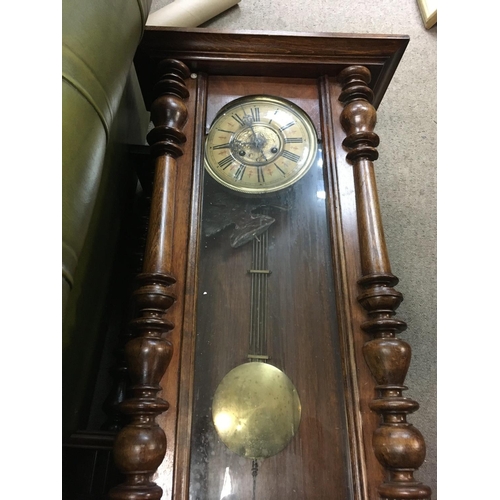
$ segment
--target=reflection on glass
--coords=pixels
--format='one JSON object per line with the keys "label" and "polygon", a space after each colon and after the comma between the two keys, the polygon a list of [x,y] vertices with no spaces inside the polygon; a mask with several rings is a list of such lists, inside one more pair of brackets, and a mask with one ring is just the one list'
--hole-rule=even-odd
{"label": "reflection on glass", "polygon": [[231,498],[232,492],[232,483],[231,479],[230,468],[226,466],[224,477],[223,486],[221,491],[220,500],[228,500]]}
{"label": "reflection on glass", "polygon": [[231,451],[241,456],[253,459],[264,459],[275,455],[284,449],[296,434],[299,425],[301,408],[297,391],[288,377],[280,370],[273,365],[262,362],[250,362],[238,366],[232,370],[223,378],[214,395],[212,409],[213,419],[218,436]]}
{"label": "reflection on glass", "polygon": [[[326,198],[320,149],[314,166],[296,183],[282,190],[262,195],[236,193],[219,184],[210,175],[205,175],[201,248],[199,256],[195,378],[190,476],[190,500],[235,499],[241,500],[322,499],[346,500],[352,497],[348,467],[343,466],[348,455],[342,376],[335,309],[334,288]],[[258,414],[264,406],[274,411]],[[255,375],[262,369],[269,372],[265,375]],[[229,401],[239,401],[235,407]]]}

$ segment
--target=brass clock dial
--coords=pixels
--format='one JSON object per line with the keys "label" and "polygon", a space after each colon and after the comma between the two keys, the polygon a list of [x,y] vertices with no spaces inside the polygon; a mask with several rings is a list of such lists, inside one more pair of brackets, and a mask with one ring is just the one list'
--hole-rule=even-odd
{"label": "brass clock dial", "polygon": [[243,193],[258,194],[277,191],[289,186],[304,176],[314,161],[317,151],[317,143],[316,134],[311,121],[305,112],[290,101],[280,98],[268,96],[247,96],[232,101],[220,110],[212,125],[206,138],[205,149],[205,166],[210,175],[223,185],[229,188]]}

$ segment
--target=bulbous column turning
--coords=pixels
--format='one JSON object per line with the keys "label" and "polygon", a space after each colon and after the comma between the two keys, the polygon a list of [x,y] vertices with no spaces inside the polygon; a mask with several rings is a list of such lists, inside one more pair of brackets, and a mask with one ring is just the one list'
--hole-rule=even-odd
{"label": "bulbous column turning", "polygon": [[371,409],[381,415],[381,423],[374,433],[372,442],[375,456],[388,473],[388,478],[378,489],[381,498],[393,500],[406,499],[430,499],[431,488],[414,479],[413,472],[421,466],[425,458],[425,441],[420,432],[406,420],[408,414],[418,410],[418,402],[403,396],[402,392],[406,389],[404,382],[409,367],[411,356],[411,345],[395,336],[406,329],[406,323],[394,317],[403,298],[402,294],[393,288],[399,281],[391,272],[380,212],[373,163],[378,157],[379,137],[374,132],[376,121],[376,110],[372,105],[373,93],[368,85],[371,78],[369,70],[362,66],[349,66],[338,75],[343,87],[339,99],[345,105],[339,119],[346,134],[343,144],[347,151],[347,158],[353,166],[356,200],[362,276],[358,282],[362,291],[357,299],[367,312],[367,319],[362,325],[362,329],[373,336],[364,346],[363,353],[367,364],[376,382],[377,397],[370,404]]}
{"label": "bulbous column turning", "polygon": [[133,295],[138,316],[130,324],[134,336],[125,346],[126,360],[130,381],[129,398],[120,404],[120,409],[130,417],[130,423],[118,433],[114,448],[115,464],[126,477],[124,483],[111,490],[110,498],[114,500],[160,500],[163,490],[150,479],[161,464],[166,453],[167,445],[165,433],[156,422],[156,417],[169,408],[168,402],[158,397],[160,382],[169,365],[173,351],[170,335],[174,326],[164,315],[176,299],[170,288],[176,280],[172,275],[173,232],[174,226],[177,159],[183,152],[181,146],[186,140],[182,131],[187,119],[187,108],[183,100],[190,95],[183,81],[191,74],[184,64],[175,60],[165,60],[158,66],[158,79],[153,91],[155,97],[151,108],[151,116],[154,126],[147,138],[155,161],[155,170],[148,230],[142,273],[137,278],[138,286]]}

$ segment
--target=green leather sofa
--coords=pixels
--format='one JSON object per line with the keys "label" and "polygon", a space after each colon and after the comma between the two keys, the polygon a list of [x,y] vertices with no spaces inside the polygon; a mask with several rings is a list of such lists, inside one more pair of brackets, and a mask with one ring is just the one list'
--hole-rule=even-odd
{"label": "green leather sofa", "polygon": [[62,73],[62,127],[63,131],[62,212],[63,362],[63,439],[85,424],[85,411],[89,386],[94,383],[94,375],[99,359],[99,350],[102,346],[102,330],[106,315],[106,299],[110,293],[109,286],[119,236],[128,201],[135,188],[135,175],[126,154],[127,144],[143,144],[148,121],[132,62],[136,48],[140,41],[152,0],[63,0]]}

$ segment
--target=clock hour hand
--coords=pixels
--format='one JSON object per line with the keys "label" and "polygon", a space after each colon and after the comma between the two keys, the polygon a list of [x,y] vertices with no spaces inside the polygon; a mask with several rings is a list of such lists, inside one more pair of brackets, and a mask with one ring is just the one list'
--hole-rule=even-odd
{"label": "clock hour hand", "polygon": [[267,142],[267,140],[263,135],[259,134],[257,135],[254,130],[252,126],[250,126],[251,129],[254,137],[254,141],[252,141],[251,145],[259,152],[264,161],[267,161],[267,158],[264,153],[263,149]]}
{"label": "clock hour hand", "polygon": [[248,149],[255,151],[260,154],[260,155],[257,161],[268,161],[264,153],[263,148],[267,141],[265,138],[259,137],[254,133],[254,140],[248,141],[234,141],[231,148],[233,152],[240,156],[244,156],[249,153]]}
{"label": "clock hour hand", "polygon": [[263,161],[268,162],[267,158],[261,148],[260,150],[259,150],[261,157],[259,158],[259,162],[260,160],[261,162],[263,157]]}

